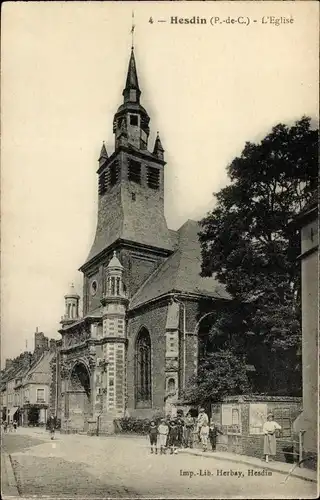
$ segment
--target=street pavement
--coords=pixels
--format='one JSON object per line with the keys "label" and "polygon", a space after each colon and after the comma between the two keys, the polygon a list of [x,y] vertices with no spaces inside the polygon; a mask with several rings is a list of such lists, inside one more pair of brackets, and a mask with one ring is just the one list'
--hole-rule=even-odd
{"label": "street pavement", "polygon": [[[45,496],[49,498],[169,498],[212,498],[317,498],[317,484],[291,477],[285,483],[283,475],[273,471],[266,471],[244,464],[201,456],[182,453],[175,455],[151,455],[147,437],[91,437],[84,435],[56,435],[56,439],[52,441],[46,431],[42,429],[19,428],[17,433],[3,434],[3,446],[5,453],[10,455],[19,494],[24,498],[30,496]],[[7,482],[3,481],[3,498],[9,498],[11,493],[5,487]]]}

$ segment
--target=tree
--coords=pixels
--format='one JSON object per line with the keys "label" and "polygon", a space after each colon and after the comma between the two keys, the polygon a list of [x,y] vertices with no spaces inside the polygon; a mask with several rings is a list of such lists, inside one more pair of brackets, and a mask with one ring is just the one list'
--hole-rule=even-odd
{"label": "tree", "polygon": [[250,389],[250,384],[247,375],[246,367],[243,359],[239,358],[230,350],[222,350],[208,355],[199,366],[197,376],[190,379],[183,396],[187,400],[195,404],[204,405],[221,400],[222,396],[247,393]]}
{"label": "tree", "polygon": [[301,377],[292,369],[299,364],[296,355],[301,339],[300,318],[300,265],[296,258],[300,252],[299,233],[292,230],[290,222],[310,200],[317,184],[318,131],[311,129],[310,118],[304,117],[290,127],[280,123],[258,144],[247,142],[240,157],[236,157],[227,168],[231,183],[216,194],[217,205],[201,222],[200,241],[202,249],[202,276],[215,276],[226,285],[227,290],[237,302],[242,304],[242,312],[237,311],[237,327],[231,312],[227,323],[233,327],[234,349],[238,342],[243,345],[247,343],[237,335],[237,330],[250,337],[247,353],[248,360],[254,360],[261,376],[273,382],[266,385],[268,391],[280,390],[279,382],[280,372],[286,369],[288,375],[283,382],[292,386],[295,393]]}

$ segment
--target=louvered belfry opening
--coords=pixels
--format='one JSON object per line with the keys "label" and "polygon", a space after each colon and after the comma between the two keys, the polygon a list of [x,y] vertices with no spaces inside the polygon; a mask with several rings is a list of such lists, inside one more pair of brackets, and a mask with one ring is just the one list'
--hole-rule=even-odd
{"label": "louvered belfry opening", "polygon": [[109,170],[109,178],[110,186],[111,186],[115,185],[118,181],[120,176],[119,168],[119,164],[117,160],[110,165]]}
{"label": "louvered belfry opening", "polygon": [[116,160],[100,174],[99,179],[99,195],[103,195],[108,189],[110,187],[114,185],[118,182],[120,176],[119,165],[118,161]]}
{"label": "louvered belfry opening", "polygon": [[131,159],[129,160],[128,173],[128,180],[139,184],[141,183],[141,163],[135,160]]}
{"label": "louvered belfry opening", "polygon": [[152,167],[148,167],[147,172],[147,182],[149,187],[153,189],[159,189],[160,183],[160,172],[158,168]]}

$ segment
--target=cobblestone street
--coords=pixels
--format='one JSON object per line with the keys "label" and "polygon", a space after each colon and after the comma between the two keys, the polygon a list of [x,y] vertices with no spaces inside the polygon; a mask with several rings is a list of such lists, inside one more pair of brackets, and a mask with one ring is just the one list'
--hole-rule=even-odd
{"label": "cobblestone street", "polygon": [[[57,435],[56,440],[51,441],[48,434],[41,429],[26,429],[20,428],[17,433],[4,435],[3,444],[5,452],[10,454],[19,493],[23,497],[34,495],[55,497],[146,498],[258,498],[316,498],[316,484],[291,477],[284,484],[284,475],[274,472],[269,476],[248,476],[248,465],[185,454],[156,456],[150,454],[147,438],[139,437],[90,437],[83,435]],[[230,471],[237,472],[238,476],[230,475]],[[220,471],[228,473],[222,476]],[[190,471],[195,475],[190,478]],[[6,491],[2,492],[6,499]]]}

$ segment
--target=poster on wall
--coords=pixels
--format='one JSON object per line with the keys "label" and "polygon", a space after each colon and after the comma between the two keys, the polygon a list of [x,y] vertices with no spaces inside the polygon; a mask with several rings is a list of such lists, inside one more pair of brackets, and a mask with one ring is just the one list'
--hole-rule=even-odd
{"label": "poster on wall", "polygon": [[251,403],[249,407],[249,433],[252,434],[262,434],[262,432],[263,426],[267,419],[267,404],[261,404]]}
{"label": "poster on wall", "polygon": [[221,408],[220,404],[212,404],[211,409],[211,421],[215,423],[220,425],[221,423]]}
{"label": "poster on wall", "polygon": [[222,404],[222,425],[226,427],[225,431],[229,434],[241,434],[241,428],[240,407],[238,404]]}
{"label": "poster on wall", "polygon": [[233,405],[229,404],[223,404],[222,407],[222,425],[224,425],[228,426],[232,425],[232,413]]}

